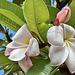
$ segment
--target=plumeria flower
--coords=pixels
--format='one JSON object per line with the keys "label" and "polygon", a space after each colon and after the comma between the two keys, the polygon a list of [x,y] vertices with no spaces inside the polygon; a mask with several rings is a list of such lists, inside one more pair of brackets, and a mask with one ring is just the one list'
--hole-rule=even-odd
{"label": "plumeria flower", "polygon": [[9,59],[13,61],[18,61],[19,66],[20,66],[25,73],[27,72],[32,65],[32,63],[30,59],[30,57],[37,56],[39,55],[40,51],[39,50],[39,46],[37,40],[34,38],[33,37],[28,30],[24,24],[17,32],[15,36],[13,37],[13,41],[6,46],[7,47],[5,53],[6,57],[8,54],[9,56],[10,54]]}
{"label": "plumeria flower", "polygon": [[54,26],[49,29],[47,33],[47,38],[50,45],[51,43],[51,46],[49,50],[49,58],[50,56],[52,66],[56,66],[60,65],[65,62],[65,63],[67,66],[70,72],[73,73],[75,72],[75,37],[74,39],[75,33],[75,29],[72,27],[68,25],[64,24],[63,24],[59,26]]}

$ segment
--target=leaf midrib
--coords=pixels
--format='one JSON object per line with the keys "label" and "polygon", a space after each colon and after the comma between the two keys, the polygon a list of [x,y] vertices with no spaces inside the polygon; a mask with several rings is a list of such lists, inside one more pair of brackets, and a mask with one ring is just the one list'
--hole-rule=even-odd
{"label": "leaf midrib", "polygon": [[[19,24],[18,24],[12,20],[0,13],[1,15],[7,18],[12,21],[19,26]],[[18,30],[18,27],[16,27],[11,24],[9,25]],[[4,22],[3,19],[0,19],[0,20]],[[4,23],[8,24],[10,23],[6,22]]]}
{"label": "leaf midrib", "polygon": [[40,36],[44,42],[46,42],[41,35],[37,25],[35,13],[35,9],[34,0],[33,0],[33,4],[34,12],[34,18],[36,26],[37,29]]}

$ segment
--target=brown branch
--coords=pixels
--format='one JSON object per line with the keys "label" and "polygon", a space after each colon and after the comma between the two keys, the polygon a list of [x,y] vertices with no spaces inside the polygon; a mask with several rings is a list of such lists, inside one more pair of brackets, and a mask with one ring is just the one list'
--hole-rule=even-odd
{"label": "brown branch", "polygon": [[5,35],[7,39],[7,40],[9,43],[13,41],[11,40],[9,35],[8,34],[8,28],[5,33]]}
{"label": "brown branch", "polygon": [[50,46],[50,44],[48,43],[41,43],[43,44],[39,44],[40,49],[41,48],[44,48],[46,46]]}
{"label": "brown branch", "polygon": [[61,3],[59,0],[55,0],[57,1],[57,7],[60,11],[70,0],[63,0]]}

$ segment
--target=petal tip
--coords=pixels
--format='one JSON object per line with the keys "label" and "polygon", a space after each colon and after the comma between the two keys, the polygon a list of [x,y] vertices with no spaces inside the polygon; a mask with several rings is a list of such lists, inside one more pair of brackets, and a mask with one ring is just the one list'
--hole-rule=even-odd
{"label": "petal tip", "polygon": [[6,53],[6,50],[4,53],[5,57],[6,56],[10,55]]}

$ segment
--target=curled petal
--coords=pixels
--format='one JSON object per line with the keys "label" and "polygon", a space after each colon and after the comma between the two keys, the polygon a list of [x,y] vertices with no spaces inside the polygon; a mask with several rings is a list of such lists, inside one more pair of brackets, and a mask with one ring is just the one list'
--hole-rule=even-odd
{"label": "curled petal", "polygon": [[29,44],[27,51],[27,55],[30,56],[38,56],[40,54],[39,47],[37,40],[35,38],[31,38]]}
{"label": "curled petal", "polygon": [[29,57],[27,55],[26,58],[23,59],[19,61],[18,62],[19,65],[25,73],[29,70],[29,68],[33,65]]}
{"label": "curled petal", "polygon": [[25,53],[27,48],[19,48],[21,49],[16,49],[11,52],[9,58],[10,60],[15,61],[19,61],[23,59],[25,57]]}
{"label": "curled petal", "polygon": [[8,48],[23,48],[28,46],[28,44],[19,43],[15,41],[13,41],[6,46]]}
{"label": "curled petal", "polygon": [[15,41],[19,43],[21,43],[28,44],[30,39],[32,38],[32,36],[26,27],[26,25],[23,25],[17,32],[13,38],[13,41]]}
{"label": "curled petal", "polygon": [[64,38],[67,39],[71,38],[75,36],[75,29],[69,25],[65,24],[63,24],[64,28]]}
{"label": "curled petal", "polygon": [[66,63],[67,66],[69,70],[72,74],[75,73],[75,46],[71,44],[73,43],[69,42],[68,49],[69,47],[69,55],[65,63]]}
{"label": "curled petal", "polygon": [[50,56],[52,66],[57,66],[62,64],[63,63],[64,63],[68,56],[68,48],[65,46],[63,47],[51,46],[49,50],[49,58]]}
{"label": "curled petal", "polygon": [[6,48],[5,53],[4,51],[5,56],[11,55],[9,54],[15,49],[11,48]]}
{"label": "curled petal", "polygon": [[60,26],[54,26],[50,28],[47,33],[47,37],[48,41],[51,45],[60,46],[64,45],[63,36],[63,28]]}

